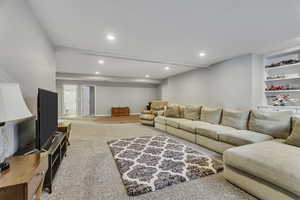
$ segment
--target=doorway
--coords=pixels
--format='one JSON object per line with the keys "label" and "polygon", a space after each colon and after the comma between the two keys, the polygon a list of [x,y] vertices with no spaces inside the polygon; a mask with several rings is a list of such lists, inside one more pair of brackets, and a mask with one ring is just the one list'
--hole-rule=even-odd
{"label": "doorway", "polygon": [[78,91],[78,86],[76,85],[63,85],[63,115],[66,116],[77,116],[78,114],[78,103],[77,99]]}
{"label": "doorway", "polygon": [[81,88],[81,116],[84,117],[93,117],[95,116],[96,102],[96,94],[95,96],[96,89],[95,91],[95,86],[87,85],[82,85]]}

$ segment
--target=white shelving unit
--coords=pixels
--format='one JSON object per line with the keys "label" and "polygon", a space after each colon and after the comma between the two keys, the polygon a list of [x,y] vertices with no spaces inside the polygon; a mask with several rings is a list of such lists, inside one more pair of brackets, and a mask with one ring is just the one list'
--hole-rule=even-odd
{"label": "white shelving unit", "polygon": [[278,70],[285,69],[287,69],[292,68],[297,67],[295,68],[300,67],[300,63],[296,63],[296,64],[285,65],[276,67],[266,68],[265,67],[266,71]]}
{"label": "white shelving unit", "polygon": [[[300,63],[296,63],[294,64],[285,65],[269,68],[265,68],[265,78],[264,82],[266,88],[270,88],[272,86],[288,86],[296,89],[284,90],[278,90],[264,91],[267,103],[267,105],[259,107],[269,110],[284,110],[288,109],[289,110],[293,110],[298,113],[300,113]],[[270,54],[264,56],[264,66],[283,61],[290,60],[300,60],[300,47],[296,47],[286,50],[280,51]],[[272,99],[279,95],[288,95],[294,99],[298,99],[298,101],[294,103],[290,102],[285,106],[273,106]],[[285,78],[267,79],[267,77],[280,75],[288,75],[293,73],[293,76],[288,76]],[[299,76],[295,76],[296,73]]]}
{"label": "white shelving unit", "polygon": [[265,93],[287,93],[300,92],[300,89],[296,89],[298,90],[279,90],[265,91]]}
{"label": "white shelving unit", "polygon": [[300,79],[300,75],[299,77],[284,78],[272,79],[266,79],[265,82],[274,82],[281,81],[292,80],[296,80]]}

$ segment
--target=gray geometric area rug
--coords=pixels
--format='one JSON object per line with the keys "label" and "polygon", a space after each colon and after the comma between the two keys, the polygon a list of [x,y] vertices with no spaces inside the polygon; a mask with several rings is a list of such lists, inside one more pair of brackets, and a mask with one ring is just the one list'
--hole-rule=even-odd
{"label": "gray geometric area rug", "polygon": [[223,165],[218,161],[170,138],[165,136],[146,136],[142,137],[127,139],[120,139],[108,142],[111,151],[122,178],[124,184],[129,196],[134,196],[158,190],[165,187],[217,173],[223,170]]}

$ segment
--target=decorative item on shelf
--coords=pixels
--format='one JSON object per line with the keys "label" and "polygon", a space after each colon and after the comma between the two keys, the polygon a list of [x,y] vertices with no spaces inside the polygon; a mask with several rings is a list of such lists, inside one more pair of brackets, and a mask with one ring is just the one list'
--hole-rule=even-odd
{"label": "decorative item on shelf", "polygon": [[280,85],[281,86],[276,86],[272,85],[271,87],[264,89],[267,91],[283,90],[288,90],[289,89],[289,85],[284,86]]}
{"label": "decorative item on shelf", "polygon": [[286,106],[288,102],[296,103],[299,100],[297,99],[290,98],[290,96],[288,95],[279,95],[277,96],[273,99],[272,100],[274,106]]}
{"label": "decorative item on shelf", "polygon": [[292,59],[288,60],[284,60],[277,63],[273,63],[269,65],[266,65],[265,68],[270,68],[282,66],[287,65],[295,64],[300,62],[300,60]]}
{"label": "decorative item on shelf", "polygon": [[14,123],[19,122],[24,119],[33,116],[26,105],[20,89],[19,84],[11,83],[0,83],[0,143],[1,141],[0,148],[1,146],[0,153],[0,171],[3,171],[9,168],[9,164],[6,160],[7,155],[5,150],[7,149],[8,141],[7,135],[12,134],[15,130]]}

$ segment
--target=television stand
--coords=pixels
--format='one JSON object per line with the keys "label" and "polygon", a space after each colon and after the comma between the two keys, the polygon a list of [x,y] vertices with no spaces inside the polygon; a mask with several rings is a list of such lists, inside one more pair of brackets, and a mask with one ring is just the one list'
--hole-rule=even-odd
{"label": "television stand", "polygon": [[52,184],[55,177],[55,175],[63,159],[66,155],[66,153],[68,145],[67,139],[65,134],[61,133],[57,133],[59,134],[56,134],[52,142],[52,143],[47,150],[48,154],[49,161],[48,162],[49,168],[46,174],[45,180],[44,187],[49,193],[52,193]]}

